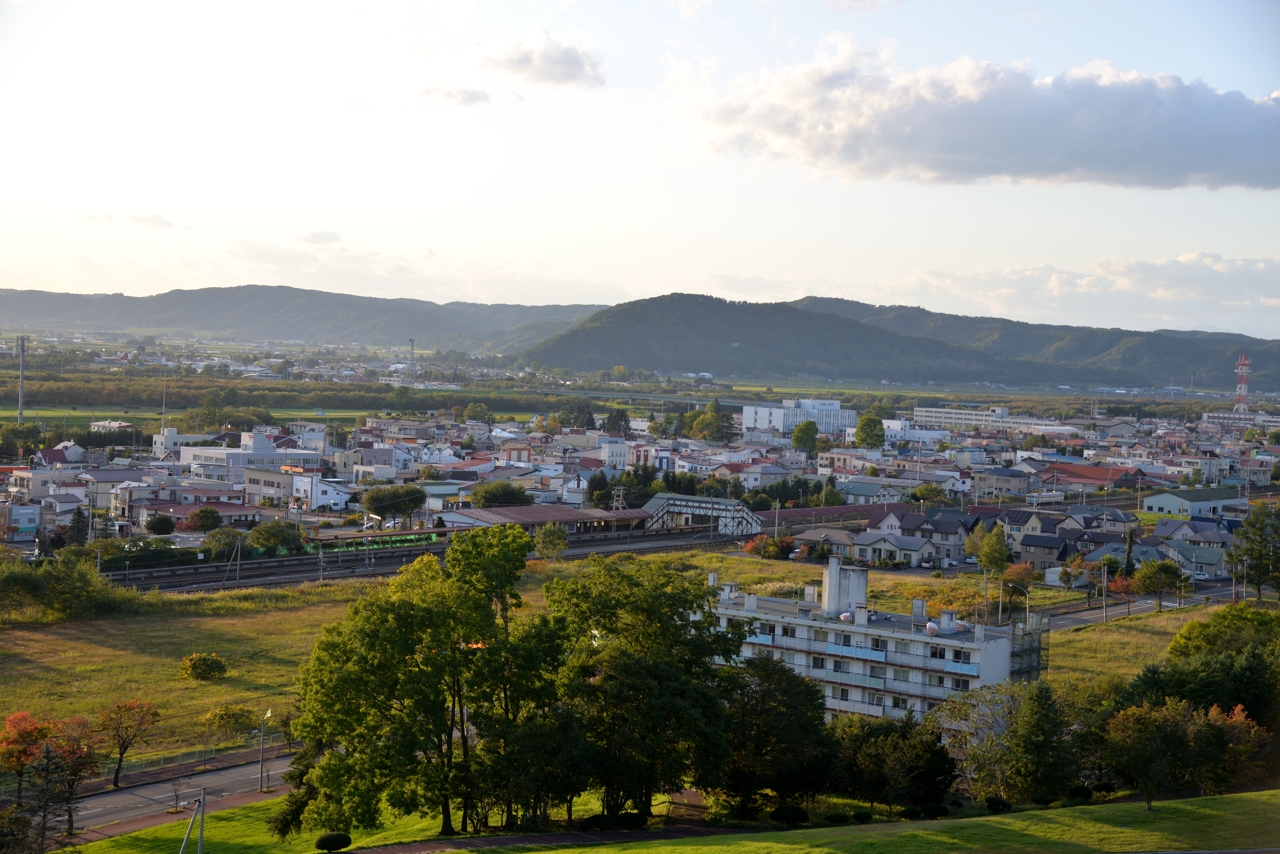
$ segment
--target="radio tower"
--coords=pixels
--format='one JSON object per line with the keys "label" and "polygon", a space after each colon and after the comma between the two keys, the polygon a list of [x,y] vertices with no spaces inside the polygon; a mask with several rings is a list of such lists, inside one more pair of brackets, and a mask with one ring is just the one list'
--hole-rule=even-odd
{"label": "radio tower", "polygon": [[1248,400],[1248,379],[1251,372],[1251,360],[1243,353],[1236,364],[1237,384],[1235,402],[1233,412],[1249,413]]}

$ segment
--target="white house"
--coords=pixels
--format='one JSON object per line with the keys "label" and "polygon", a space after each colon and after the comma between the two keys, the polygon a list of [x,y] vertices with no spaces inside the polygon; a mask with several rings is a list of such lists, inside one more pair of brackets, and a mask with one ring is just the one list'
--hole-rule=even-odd
{"label": "white house", "polygon": [[1153,494],[1145,499],[1143,505],[1145,512],[1180,515],[1213,516],[1228,512],[1235,513],[1247,512],[1248,506],[1247,501],[1234,489],[1212,489],[1180,490]]}

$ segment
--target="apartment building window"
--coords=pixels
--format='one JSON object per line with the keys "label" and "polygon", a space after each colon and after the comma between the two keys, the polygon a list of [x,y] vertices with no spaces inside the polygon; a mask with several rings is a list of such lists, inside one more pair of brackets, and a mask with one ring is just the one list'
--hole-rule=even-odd
{"label": "apartment building window", "polygon": [[812,632],[812,640],[819,643],[824,643],[828,642],[828,631],[815,629]]}
{"label": "apartment building window", "polygon": [[885,703],[885,697],[883,694],[875,693],[870,693],[868,696],[868,704],[875,706],[883,706]]}
{"label": "apartment building window", "polygon": [[952,660],[956,662],[960,662],[966,664],[971,663],[971,651],[956,649],[952,649]]}
{"label": "apartment building window", "polygon": [[926,705],[926,711],[931,711],[937,708],[942,703],[935,701],[928,701]]}
{"label": "apartment building window", "polygon": [[912,651],[910,641],[902,640],[896,640],[894,643],[894,652],[897,654],[910,655]]}
{"label": "apartment building window", "polygon": [[911,705],[906,697],[894,696],[892,699],[892,706],[894,709],[905,710],[910,709]]}
{"label": "apartment building window", "polygon": [[781,654],[782,659],[786,664],[791,665],[795,665],[795,653],[787,651],[782,651]]}
{"label": "apartment building window", "polygon": [[756,634],[773,636],[775,634],[776,628],[774,624],[770,623],[759,623]]}
{"label": "apartment building window", "polygon": [[848,701],[850,698],[850,693],[848,688],[843,688],[833,687],[831,693],[832,698],[842,701]]}
{"label": "apartment building window", "polygon": [[787,625],[782,626],[781,635],[785,638],[791,638],[793,639],[797,637],[796,626]]}
{"label": "apartment building window", "polygon": [[817,670],[822,670],[826,669],[826,660],[824,657],[812,656],[810,662],[810,668]]}
{"label": "apartment building window", "polygon": [[844,633],[837,633],[834,637],[833,641],[843,646],[852,646],[852,635]]}
{"label": "apartment building window", "polygon": [[942,660],[946,660],[946,649],[942,647],[932,646],[929,649],[929,654],[931,659]]}
{"label": "apartment building window", "polygon": [[928,684],[932,687],[940,688],[945,687],[945,677],[939,674],[930,674],[928,678]]}
{"label": "apartment building window", "polygon": [[892,677],[894,681],[901,682],[910,682],[910,671],[904,668],[894,668],[892,672],[893,673]]}
{"label": "apartment building window", "polygon": [[887,670],[884,666],[876,665],[871,665],[869,671],[871,677],[876,678],[885,678]]}
{"label": "apartment building window", "polygon": [[888,651],[888,643],[887,639],[873,637],[871,640],[871,649],[881,651]]}
{"label": "apartment building window", "polygon": [[970,680],[966,678],[953,677],[951,686],[953,690],[960,691],[968,691],[970,687]]}
{"label": "apartment building window", "polygon": [[841,673],[845,673],[850,672],[849,662],[841,659],[832,659],[832,668],[834,672]]}

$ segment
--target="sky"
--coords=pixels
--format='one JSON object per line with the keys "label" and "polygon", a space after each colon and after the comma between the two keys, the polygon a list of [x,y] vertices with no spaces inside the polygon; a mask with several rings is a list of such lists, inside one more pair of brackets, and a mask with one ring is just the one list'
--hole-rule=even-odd
{"label": "sky", "polygon": [[610,304],[677,291],[769,302],[818,295],[1033,321],[1133,328],[1213,329],[1280,338],[1280,0],[1001,2],[930,0],[634,0],[630,2],[186,2],[131,0],[0,0],[0,288],[134,294],[254,283],[437,301]]}

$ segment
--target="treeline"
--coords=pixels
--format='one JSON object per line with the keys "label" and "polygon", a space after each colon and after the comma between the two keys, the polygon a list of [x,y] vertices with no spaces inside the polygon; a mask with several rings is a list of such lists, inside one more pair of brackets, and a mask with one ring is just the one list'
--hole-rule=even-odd
{"label": "treeline", "polygon": [[[386,408],[409,412],[445,409],[481,402],[493,411],[555,412],[580,407],[583,397],[540,393],[497,393],[480,389],[472,391],[438,391],[376,385],[225,380],[205,378],[122,377],[98,374],[74,375],[46,374],[35,377],[28,374],[24,393],[26,407],[72,406],[120,409],[135,407],[159,412],[163,400],[170,409],[180,410],[201,407],[209,393],[218,390],[223,406],[289,409],[357,409],[380,410]],[[0,377],[0,405],[13,406],[17,403],[17,376]],[[602,411],[605,407],[588,404]]]}
{"label": "treeline", "polygon": [[[1164,792],[1222,792],[1257,778],[1271,736],[1258,720],[1274,725],[1279,678],[1280,616],[1236,606],[1183,630],[1169,655],[1184,664],[1148,672],[1128,685],[1113,679],[1086,684],[1008,683],[960,693],[925,716],[825,718],[824,690],[775,657],[756,657],[729,668],[714,663],[737,660],[750,621],[720,625],[714,613],[717,591],[679,558],[592,557],[575,576],[546,584],[547,613],[522,614],[515,586],[533,542],[519,527],[506,525],[458,534],[441,567],[433,558],[412,563],[387,588],[353,604],[345,620],[324,630],[300,676],[301,698],[293,732],[304,744],[286,778],[294,786],[268,822],[277,835],[372,828],[406,814],[440,815],[443,833],[530,829],[547,823],[553,806],[573,820],[573,802],[588,792],[598,795],[601,813],[578,822],[590,829],[643,825],[655,797],[691,786],[709,794],[717,808],[739,820],[809,821],[804,805],[823,792],[854,798],[869,805],[861,815],[825,815],[829,822],[943,815],[974,802],[1000,813],[1015,803],[1082,803],[1098,793],[1136,787],[1150,799]],[[1203,657],[1265,645],[1266,667],[1212,666]],[[1188,682],[1174,675],[1211,666],[1216,677]]]}

